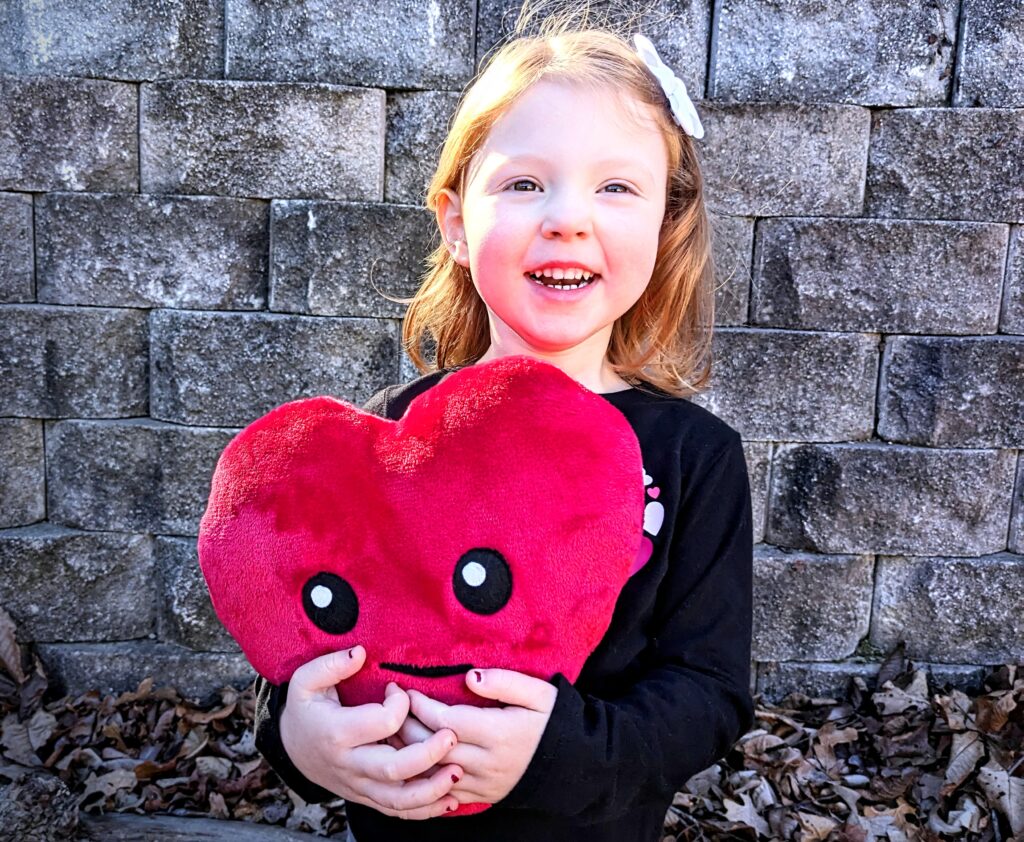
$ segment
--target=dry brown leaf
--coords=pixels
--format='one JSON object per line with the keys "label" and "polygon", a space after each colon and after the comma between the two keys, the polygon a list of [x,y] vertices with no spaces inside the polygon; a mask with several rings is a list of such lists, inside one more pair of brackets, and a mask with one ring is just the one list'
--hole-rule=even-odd
{"label": "dry brown leaf", "polygon": [[1010,776],[1007,771],[990,761],[978,771],[978,783],[988,800],[1007,820],[1014,836],[1024,835],[1024,778]]}
{"label": "dry brown leaf", "polygon": [[0,606],[0,664],[6,671],[13,678],[20,684],[25,683],[26,677],[21,665],[21,649],[16,638],[16,626],[9,614],[4,608]]}

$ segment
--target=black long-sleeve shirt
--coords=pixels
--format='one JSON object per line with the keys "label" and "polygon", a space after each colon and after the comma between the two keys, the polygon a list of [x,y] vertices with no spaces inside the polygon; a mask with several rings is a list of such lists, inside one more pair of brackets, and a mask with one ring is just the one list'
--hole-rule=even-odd
{"label": "black long-sleeve shirt", "polygon": [[[613,842],[658,840],[674,794],[690,777],[721,759],[753,723],[754,705],[749,691],[752,612],[752,516],[748,474],[739,434],[711,411],[646,386],[601,395],[626,415],[640,443],[647,485],[644,535],[654,545],[648,562],[624,585],[606,635],[587,661],[575,685],[556,673],[557,698],[541,741],[523,777],[505,799],[480,814],[415,821],[393,818],[353,801],[345,806],[356,842],[437,842],[479,840],[490,842]],[[304,777],[293,765],[282,745],[278,723],[288,689],[257,678],[256,744],[273,768],[306,801],[323,801],[338,797]],[[453,369],[443,369],[378,392],[363,409],[397,421],[413,399]]]}

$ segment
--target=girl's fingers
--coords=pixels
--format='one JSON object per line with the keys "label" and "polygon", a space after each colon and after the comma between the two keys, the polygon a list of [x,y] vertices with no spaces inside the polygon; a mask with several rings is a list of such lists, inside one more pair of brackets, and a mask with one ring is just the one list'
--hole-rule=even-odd
{"label": "girl's fingers", "polygon": [[289,682],[289,697],[304,701],[318,694],[330,695],[337,702],[336,685],[355,674],[363,666],[365,659],[365,649],[359,645],[347,650],[332,652],[307,662],[296,669]]}
{"label": "girl's fingers", "polygon": [[398,735],[403,740],[405,744],[411,744],[417,742],[423,742],[435,733],[424,725],[415,717],[410,715],[406,719],[401,728]]}
{"label": "girl's fingers", "polygon": [[[367,780],[361,788],[370,799],[394,814],[399,814],[408,818],[425,818],[449,812],[447,806],[458,807],[458,801],[453,797],[446,797],[456,782],[455,778],[461,778],[463,771],[458,766],[446,765],[438,770],[432,777],[407,781],[398,786],[373,780]],[[425,815],[416,815],[423,811],[427,811]]]}
{"label": "girl's fingers", "polygon": [[409,697],[403,690],[386,695],[382,704],[369,703],[352,707],[339,707],[338,712],[338,720],[337,729],[345,734],[348,747],[361,746],[383,740],[397,733],[404,722],[409,710]]}
{"label": "girl's fingers", "polygon": [[444,729],[425,741],[412,744],[396,750],[389,746],[377,745],[365,745],[353,749],[353,753],[358,753],[359,762],[358,767],[362,774],[377,781],[392,783],[398,783],[414,778],[439,763],[456,744],[455,734],[448,729]]}

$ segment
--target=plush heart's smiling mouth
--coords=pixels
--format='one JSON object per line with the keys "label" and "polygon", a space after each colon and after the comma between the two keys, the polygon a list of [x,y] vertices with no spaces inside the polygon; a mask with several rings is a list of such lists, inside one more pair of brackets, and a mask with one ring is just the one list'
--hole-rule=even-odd
{"label": "plush heart's smiling mouth", "polygon": [[418,667],[403,664],[393,663],[381,663],[380,668],[416,676],[427,677],[441,677],[463,673],[468,671],[472,668],[472,664],[466,664],[451,666],[440,666]]}

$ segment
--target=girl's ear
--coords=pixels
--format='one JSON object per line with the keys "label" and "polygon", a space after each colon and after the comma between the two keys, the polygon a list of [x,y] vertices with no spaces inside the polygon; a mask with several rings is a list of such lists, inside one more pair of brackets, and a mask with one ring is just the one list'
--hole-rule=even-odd
{"label": "girl's ear", "polygon": [[449,188],[443,188],[437,196],[436,211],[437,220],[443,239],[456,262],[468,268],[469,260],[462,210],[462,201],[460,195]]}

